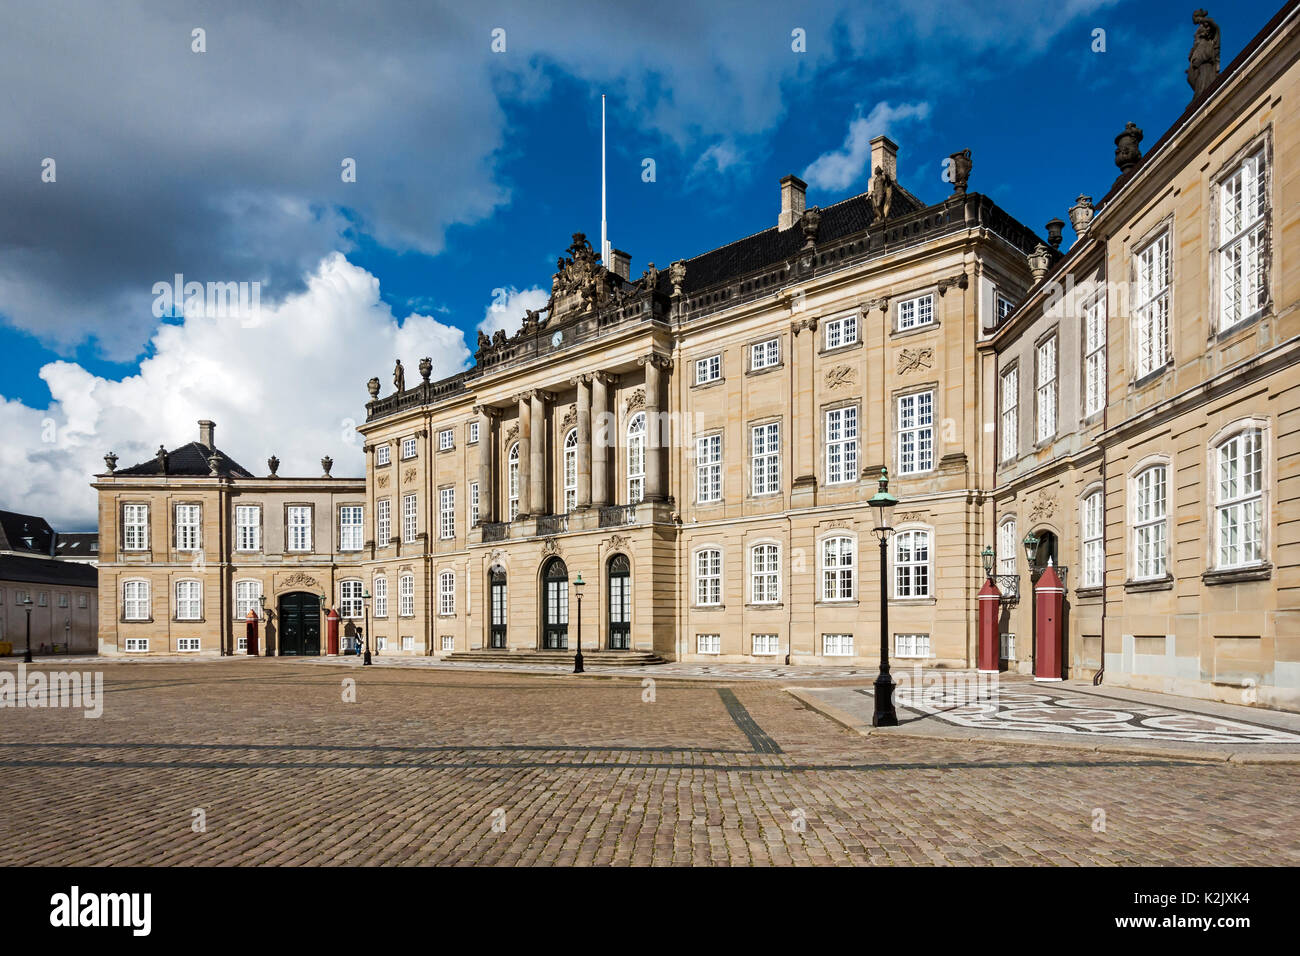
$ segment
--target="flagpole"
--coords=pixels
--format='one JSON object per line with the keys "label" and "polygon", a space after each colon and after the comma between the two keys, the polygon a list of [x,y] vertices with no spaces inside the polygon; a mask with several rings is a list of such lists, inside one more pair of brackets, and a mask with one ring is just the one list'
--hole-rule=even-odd
{"label": "flagpole", "polygon": [[606,141],[605,94],[602,94],[602,121],[601,164],[602,180],[601,199],[602,208],[601,217],[601,251],[602,263],[606,268],[610,268],[610,252],[607,237],[606,206]]}

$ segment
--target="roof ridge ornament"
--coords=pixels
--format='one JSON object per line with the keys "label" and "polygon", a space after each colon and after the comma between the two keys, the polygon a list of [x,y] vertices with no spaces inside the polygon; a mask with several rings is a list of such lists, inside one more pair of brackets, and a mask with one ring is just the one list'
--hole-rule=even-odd
{"label": "roof ridge ornament", "polygon": [[1209,17],[1206,9],[1196,9],[1191,18],[1196,27],[1193,44],[1188,56],[1189,65],[1186,72],[1187,80],[1193,91],[1193,99],[1198,97],[1213,85],[1220,71],[1220,30],[1216,22]]}
{"label": "roof ridge ornament", "polygon": [[1142,158],[1139,145],[1143,138],[1143,131],[1132,121],[1128,121],[1123,131],[1115,137],[1115,163],[1120,170],[1121,175],[1125,174],[1138,165]]}

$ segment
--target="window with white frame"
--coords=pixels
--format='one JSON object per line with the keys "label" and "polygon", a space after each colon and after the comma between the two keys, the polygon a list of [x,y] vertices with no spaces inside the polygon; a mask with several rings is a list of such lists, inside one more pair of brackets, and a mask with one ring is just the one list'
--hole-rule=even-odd
{"label": "window with white frame", "polygon": [[709,654],[716,655],[720,653],[720,634],[697,634],[697,653],[702,654]]}
{"label": "window with white frame", "polygon": [[88,598],[86,594],[80,594],[78,597],[78,608],[84,609],[88,607]]}
{"label": "window with white frame", "polygon": [[752,634],[752,656],[769,656],[778,655],[780,648],[778,634]]}
{"label": "window with white frame", "polygon": [[377,500],[376,533],[378,547],[387,547],[391,537],[391,501],[387,498]]}
{"label": "window with white frame", "polygon": [[125,652],[149,652],[149,638],[125,638]]}
{"label": "window with white frame", "polygon": [[721,604],[722,582],[722,552],[717,549],[702,549],[695,554],[695,564],[696,604],[704,607]]}
{"label": "window with white frame", "polygon": [[780,426],[778,421],[751,426],[751,478],[753,496],[776,493],[780,490]]}
{"label": "window with white frame", "polygon": [[377,446],[375,450],[376,460],[376,465],[381,466],[388,465],[390,461],[391,447],[385,443]]}
{"label": "window with white frame", "polygon": [[181,551],[195,551],[199,550],[200,506],[193,504],[180,504],[175,506],[175,532],[176,550]]}
{"label": "window with white frame", "polygon": [[1000,323],[1006,319],[1014,310],[1014,302],[1008,297],[1000,293],[995,294],[996,313],[997,321]]}
{"label": "window with white frame", "polygon": [[176,581],[175,588],[176,620],[200,620],[202,616],[202,601],[201,582],[192,580]]}
{"label": "window with white frame", "polygon": [[455,575],[453,571],[445,570],[439,573],[438,585],[439,615],[455,615]]}
{"label": "window with white frame", "polygon": [[1040,442],[1048,439],[1055,435],[1057,428],[1057,400],[1058,396],[1057,371],[1057,337],[1052,335],[1038,344],[1036,348],[1036,403],[1037,415],[1036,440]]}
{"label": "window with white frame", "polygon": [[646,454],[646,417],[644,412],[637,412],[630,420],[627,427],[627,503],[635,504],[644,499]]}
{"label": "window with white frame", "polygon": [[1084,326],[1083,335],[1084,359],[1084,415],[1089,416],[1101,411],[1106,399],[1106,360],[1105,356],[1106,334],[1106,301],[1104,295],[1098,295],[1083,307]]}
{"label": "window with white frame", "polygon": [[577,508],[578,448],[578,433],[576,428],[569,430],[565,437],[563,445],[563,475],[564,513],[569,513]]}
{"label": "window with white frame", "polygon": [[287,508],[288,530],[287,550],[298,552],[310,551],[312,546],[312,510],[310,506],[291,506]]}
{"label": "window with white frame", "polygon": [[384,636],[376,636],[375,641],[376,651],[381,652],[387,650],[387,638]]}
{"label": "window with white frame", "polygon": [[721,376],[721,358],[720,353],[696,360],[695,367],[695,384],[700,385],[719,380]]}
{"label": "window with white frame", "polygon": [[340,582],[340,596],[339,611],[341,616],[346,619],[359,619],[363,617],[364,613],[363,582],[357,579],[349,579]]}
{"label": "window with white frame", "polygon": [[1216,450],[1217,484],[1216,514],[1217,534],[1217,568],[1228,568],[1259,564],[1263,558],[1263,433],[1256,428],[1242,431],[1222,442]]}
{"label": "window with white frame", "polygon": [[854,656],[854,640],[852,634],[838,633],[827,633],[822,635],[823,639],[822,651],[824,656]]}
{"label": "window with white frame", "polygon": [[401,459],[408,459],[416,457],[417,451],[415,437],[408,437],[401,440]]}
{"label": "window with white frame", "polygon": [[478,482],[469,482],[471,520],[471,526],[478,526],[480,523],[480,487]]}
{"label": "window with white frame", "polygon": [[1165,575],[1167,564],[1166,550],[1167,534],[1167,465],[1154,465],[1140,472],[1133,481],[1133,529],[1136,579],[1158,578]]}
{"label": "window with white frame", "polygon": [[508,521],[515,521],[520,511],[520,446],[517,441],[510,448],[507,456],[508,464],[507,470],[508,506]]}
{"label": "window with white frame", "polygon": [[824,346],[828,350],[855,344],[858,338],[858,325],[856,313],[830,320],[825,323],[825,333]]}
{"label": "window with white frame", "polygon": [[455,491],[454,487],[439,488],[439,537],[444,540],[454,539],[455,535]]}
{"label": "window with white frame", "polygon": [[773,604],[780,601],[780,547],[773,543],[762,543],[753,546],[750,551],[751,559],[751,602],[755,604]]}
{"label": "window with white frame", "polygon": [[997,556],[997,570],[998,574],[1012,575],[1017,574],[1019,541],[1017,539],[1017,525],[1014,517],[1008,517],[998,525],[996,550]]}
{"label": "window with white frame", "polygon": [[262,613],[259,599],[262,594],[262,583],[257,580],[240,580],[235,582],[235,591],[234,616],[236,621],[245,620],[250,611],[261,617]]}
{"label": "window with white frame", "polygon": [[122,509],[123,517],[123,549],[132,551],[148,550],[148,506],[143,504],[125,504]]}
{"label": "window with white frame", "polygon": [[360,551],[363,546],[363,507],[359,505],[346,505],[339,508],[339,538],[341,551]]}
{"label": "window with white frame", "polygon": [[405,635],[401,637],[401,651],[414,651],[414,637],[409,635]]}
{"label": "window with white frame", "polygon": [[924,326],[934,321],[933,294],[928,293],[923,295],[900,301],[898,305],[897,325],[899,332]]}
{"label": "window with white frame", "polygon": [[440,635],[440,641],[441,651],[448,652],[454,651],[455,647],[455,639],[454,635]]}
{"label": "window with white frame", "polygon": [[414,576],[409,573],[404,573],[399,578],[399,617],[414,617]]}
{"label": "window with white frame", "polygon": [[1103,580],[1104,555],[1103,550],[1104,504],[1102,491],[1096,490],[1086,494],[1082,500],[1081,521],[1082,555],[1083,564],[1082,587],[1100,587]]}
{"label": "window with white frame", "polygon": [[235,507],[236,529],[236,550],[241,551],[257,551],[261,549],[261,507],[254,505],[240,505]]}
{"label": "window with white frame", "polygon": [[200,651],[200,638],[178,638],[177,643],[177,648],[178,652],[196,652]]}
{"label": "window with white frame", "polygon": [[926,391],[898,397],[898,461],[900,474],[912,474],[932,470],[934,466],[934,436],[933,417],[934,391]]}
{"label": "window with white frame", "polygon": [[479,422],[476,420],[468,423],[467,430],[468,436],[467,443],[474,444],[479,441]]}
{"label": "window with white frame", "polygon": [[236,650],[239,652],[247,652],[248,648],[248,640],[246,634],[237,635],[236,642]]}
{"label": "window with white frame", "polygon": [[417,541],[418,524],[417,496],[413,494],[407,494],[402,497],[403,515],[403,542],[410,543]]}
{"label": "window with white frame", "polygon": [[453,429],[443,429],[438,431],[438,447],[440,451],[450,450],[454,447],[453,434]]}
{"label": "window with white frame", "polygon": [[1000,635],[1000,655],[1003,660],[1016,660],[1016,636],[1014,633],[1002,632]]}
{"label": "window with white frame", "polygon": [[383,574],[376,574],[373,580],[373,612],[375,617],[385,619],[388,615],[388,598],[387,577]]}
{"label": "window with white frame", "polygon": [[1018,366],[1011,366],[1004,371],[1001,376],[1000,416],[1001,438],[1001,460],[1006,461],[1014,459],[1018,453],[1018,399],[1019,393]]}
{"label": "window with white frame", "polygon": [[149,582],[142,580],[128,580],[123,583],[123,619],[129,621],[141,621],[150,619],[150,587]]}
{"label": "window with white frame", "polygon": [[1266,303],[1266,222],[1269,210],[1265,154],[1262,149],[1248,157],[1219,186],[1219,331],[1226,330],[1255,314]]}
{"label": "window with white frame", "polygon": [[751,370],[758,370],[776,366],[779,362],[779,338],[773,338],[755,344],[750,347],[751,365]]}
{"label": "window with white frame", "polygon": [[698,438],[696,449],[697,491],[697,503],[708,503],[721,501],[722,451],[722,438],[719,433]]}
{"label": "window with white frame", "polygon": [[826,479],[828,484],[851,482],[857,480],[858,442],[858,408],[854,405],[826,410]]}
{"label": "window with white frame", "polygon": [[822,540],[820,550],[822,583],[821,590],[821,601],[843,601],[855,599],[856,567],[856,542],[851,536],[831,536]]}
{"label": "window with white frame", "polygon": [[895,644],[895,656],[902,658],[931,658],[931,643],[929,634],[914,633],[900,634],[894,634]]}
{"label": "window with white frame", "polygon": [[931,533],[927,530],[909,530],[895,533],[895,597],[900,598],[927,598],[931,596],[930,579]]}
{"label": "window with white frame", "polygon": [[1170,237],[1167,229],[1136,255],[1136,298],[1134,311],[1136,375],[1140,378],[1165,366],[1169,359],[1168,325],[1170,285]]}

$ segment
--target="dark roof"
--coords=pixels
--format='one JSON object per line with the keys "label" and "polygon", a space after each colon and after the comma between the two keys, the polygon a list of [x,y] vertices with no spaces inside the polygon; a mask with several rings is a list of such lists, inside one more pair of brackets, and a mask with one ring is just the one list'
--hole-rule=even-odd
{"label": "dark roof", "polygon": [[42,517],[5,511],[0,511],[0,551],[14,551],[45,555],[53,554],[55,533],[46,520]]}
{"label": "dark roof", "polygon": [[18,555],[0,555],[0,580],[30,583],[95,588],[98,584],[98,569],[93,565]]}
{"label": "dark roof", "polygon": [[[210,475],[208,457],[215,451],[220,459],[217,470],[220,477],[253,478],[253,475],[218,449],[213,449],[198,442],[192,442],[167,452],[167,475],[185,477],[205,477]],[[154,458],[130,467],[116,470],[113,476],[158,476],[164,474],[158,460]]]}
{"label": "dark roof", "polygon": [[56,538],[55,551],[55,556],[59,558],[97,558],[99,550],[99,537],[97,533],[87,532],[80,533],[58,533]]}

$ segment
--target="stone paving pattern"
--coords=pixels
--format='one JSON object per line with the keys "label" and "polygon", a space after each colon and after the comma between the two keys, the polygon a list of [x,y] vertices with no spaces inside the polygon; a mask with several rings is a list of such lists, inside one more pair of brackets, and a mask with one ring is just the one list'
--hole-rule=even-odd
{"label": "stone paving pattern", "polygon": [[[655,703],[643,703],[641,681],[408,668],[341,669],[267,660],[142,666],[102,663],[106,694],[103,718],[85,719],[79,710],[0,710],[0,865],[491,864],[733,864],[1298,864],[1300,767],[1232,764],[1043,749],[1031,746],[858,735],[810,710],[772,681],[657,681]],[[345,678],[357,679],[357,702],[341,699]],[[206,812],[206,833],[190,829],[195,807]],[[504,810],[504,831],[493,831],[495,809]],[[1094,831],[1097,809],[1105,813],[1105,832]]]}

